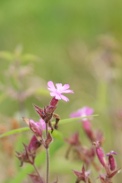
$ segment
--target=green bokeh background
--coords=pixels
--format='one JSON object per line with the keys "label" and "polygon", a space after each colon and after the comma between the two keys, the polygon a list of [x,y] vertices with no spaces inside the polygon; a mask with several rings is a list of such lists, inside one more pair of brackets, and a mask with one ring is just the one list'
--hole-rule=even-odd
{"label": "green bokeh background", "polygon": [[[28,65],[32,65],[34,72],[32,76],[37,76],[43,79],[45,83],[42,87],[40,83],[40,89],[46,89],[46,82],[50,80],[56,82],[69,83],[75,94],[69,96],[71,102],[67,103],[61,102],[57,110],[61,117],[62,118],[68,118],[71,112],[83,106],[87,105],[94,108],[97,115],[94,120],[94,128],[99,128],[104,131],[106,141],[104,146],[106,152],[116,148],[120,154],[118,155],[119,167],[121,167],[121,154],[120,141],[118,149],[118,141],[121,140],[121,124],[119,130],[115,124],[118,119],[115,117],[114,112],[122,107],[121,100],[122,76],[121,72],[122,68],[122,43],[122,1],[120,0],[55,0],[34,0],[0,0],[0,50],[12,53],[19,44],[23,47],[23,54],[29,53],[36,55],[40,58],[38,62],[29,60]],[[105,67],[106,71],[102,70],[99,77],[95,72],[101,70],[101,65],[97,64],[95,70],[93,64],[96,53],[100,54],[100,51],[106,49],[106,44],[99,45],[99,39],[101,35],[109,35],[116,40],[115,43],[117,42],[117,47],[111,49],[111,41],[108,47],[117,55],[114,66],[112,66],[112,70],[116,71],[117,77],[110,82],[103,77],[104,75],[111,67]],[[25,100],[25,107],[27,111],[27,117],[38,119],[33,109],[32,103],[42,106],[46,105],[50,99],[48,93],[44,94],[41,90],[41,93],[36,91],[34,94]],[[0,106],[1,119],[6,125],[8,120],[4,120],[3,115],[13,119],[19,110],[18,101],[6,96],[1,99]],[[7,87],[7,84],[4,73],[11,64],[12,63],[2,58],[0,60],[0,71],[1,83]],[[78,130],[79,126],[75,124],[61,126],[60,129],[66,137],[72,133],[73,129]],[[67,167],[61,175],[61,181],[65,181],[62,177],[66,170],[69,174],[68,168],[81,167],[73,164],[68,164]],[[58,174],[63,168],[62,163],[58,173],[56,165],[52,169],[52,173],[56,172]],[[56,164],[58,163],[58,158],[52,162]],[[5,93],[1,90],[1,97]],[[118,176],[118,180],[121,180],[121,175]],[[59,152],[60,157],[63,151]],[[5,182],[10,182],[7,178]],[[22,65],[26,65],[24,62]],[[121,118],[119,122],[121,123]]]}

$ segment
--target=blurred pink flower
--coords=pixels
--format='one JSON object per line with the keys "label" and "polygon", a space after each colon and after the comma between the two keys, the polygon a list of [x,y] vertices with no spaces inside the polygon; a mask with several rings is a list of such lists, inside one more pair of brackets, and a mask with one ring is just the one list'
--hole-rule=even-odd
{"label": "blurred pink flower", "polygon": [[70,100],[65,96],[61,94],[63,93],[75,93],[73,91],[69,89],[71,87],[69,86],[71,85],[67,84],[62,85],[62,83],[57,83],[56,86],[57,87],[55,87],[53,82],[51,81],[50,81],[47,83],[48,87],[49,92],[50,90],[50,94],[53,98],[54,97],[56,98],[54,99],[61,100],[61,99],[67,102],[68,101]]}
{"label": "blurred pink flower", "polygon": [[71,113],[70,117],[74,118],[75,117],[80,117],[84,119],[82,120],[86,120],[87,118],[87,116],[89,116],[93,114],[94,110],[91,108],[87,106],[86,106],[82,108],[81,108],[75,112]]}
{"label": "blurred pink flower", "polygon": [[100,147],[100,143],[97,141],[98,142],[94,142],[96,153],[97,156],[100,162],[103,166],[103,167],[107,167],[107,163],[105,158],[105,154],[101,146]]}
{"label": "blurred pink flower", "polygon": [[116,152],[112,150],[113,151],[111,151],[105,155],[109,157],[111,155],[117,155],[117,153]]}
{"label": "blurred pink flower", "polygon": [[113,156],[113,155],[117,155],[117,153],[116,152],[112,150],[113,151],[111,151],[105,155],[109,156],[108,157],[108,164],[110,168],[111,171],[115,170],[117,166],[116,167],[116,162]]}
{"label": "blurred pink flower", "polygon": [[35,125],[42,130],[45,130],[46,129],[46,125],[44,120],[41,118],[39,118],[41,119],[37,122],[31,119],[30,118],[30,123]]}

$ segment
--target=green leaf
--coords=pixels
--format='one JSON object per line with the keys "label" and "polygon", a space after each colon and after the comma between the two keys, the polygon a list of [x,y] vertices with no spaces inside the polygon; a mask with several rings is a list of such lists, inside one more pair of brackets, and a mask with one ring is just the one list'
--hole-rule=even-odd
{"label": "green leaf", "polygon": [[[4,133],[0,135],[0,138],[6,137],[7,136],[16,134],[24,132],[29,130],[31,128],[27,127],[22,127],[24,128],[15,129]],[[71,119],[63,119],[65,120],[60,120],[60,124],[63,124],[68,123],[75,120]],[[54,133],[55,138],[57,136],[59,138],[61,138],[61,136],[60,132],[56,131]]]}
{"label": "green leaf", "polygon": [[[4,133],[0,135],[0,138],[6,137],[7,136],[16,134],[24,132],[29,130],[31,128],[27,127],[22,127],[24,128],[21,128],[9,131]],[[79,119],[81,120],[81,118],[69,118],[67,119],[60,120],[59,125],[61,125],[73,122],[77,121]],[[58,139],[62,139],[62,135],[59,131],[55,130],[54,131],[54,137],[57,137]],[[97,115],[91,115],[94,116],[99,116]],[[52,123],[54,123],[53,121]]]}
{"label": "green leaf", "polygon": [[0,139],[1,138],[12,135],[19,133],[21,133],[25,131],[28,131],[29,129],[29,127],[25,127],[21,128],[9,131],[4,133],[0,135]]}
{"label": "green leaf", "polygon": [[62,140],[63,139],[63,135],[60,131],[56,130],[54,130],[52,134],[53,137],[59,140]]}

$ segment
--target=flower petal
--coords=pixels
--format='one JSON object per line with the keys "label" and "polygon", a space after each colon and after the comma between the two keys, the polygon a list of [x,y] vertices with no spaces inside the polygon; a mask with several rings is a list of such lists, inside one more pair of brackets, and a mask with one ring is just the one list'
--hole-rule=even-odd
{"label": "flower petal", "polygon": [[75,112],[73,113],[71,113],[70,117],[86,117],[92,115],[94,111],[92,108],[86,106],[82,108],[81,108]]}
{"label": "flower petal", "polygon": [[46,129],[46,125],[44,120],[41,118],[40,117],[39,123],[42,130],[45,130]]}
{"label": "flower petal", "polygon": [[57,100],[61,100],[61,95],[56,94],[55,97]]}
{"label": "flower petal", "polygon": [[66,90],[70,88],[70,85],[68,84],[64,84],[63,89],[64,90]]}
{"label": "flower petal", "polygon": [[61,94],[61,99],[67,102],[70,100],[66,97],[67,96],[62,95]]}
{"label": "flower petal", "polygon": [[74,93],[73,90],[66,90],[61,93]]}
{"label": "flower petal", "polygon": [[79,110],[75,112],[70,114],[70,117],[74,118],[75,117],[80,117],[81,113]]}
{"label": "flower petal", "polygon": [[48,89],[51,90],[51,91],[56,89],[53,82],[51,81],[50,81],[46,84],[48,85]]}

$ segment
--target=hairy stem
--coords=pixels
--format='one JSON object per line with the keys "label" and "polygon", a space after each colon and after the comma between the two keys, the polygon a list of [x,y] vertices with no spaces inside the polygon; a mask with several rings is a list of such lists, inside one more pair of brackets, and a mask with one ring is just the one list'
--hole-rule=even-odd
{"label": "hairy stem", "polygon": [[[50,182],[49,181],[49,150],[50,149],[46,148],[46,183]],[[48,123],[46,123],[46,139],[48,135]]]}
{"label": "hairy stem", "polygon": [[40,179],[41,182],[42,180],[42,179],[39,173],[37,168],[36,167],[34,163],[33,166],[35,170],[35,171]]}

